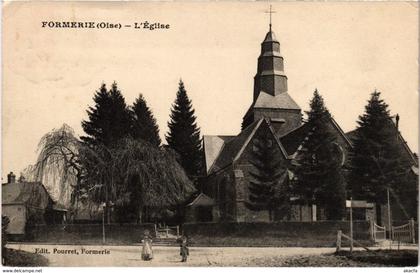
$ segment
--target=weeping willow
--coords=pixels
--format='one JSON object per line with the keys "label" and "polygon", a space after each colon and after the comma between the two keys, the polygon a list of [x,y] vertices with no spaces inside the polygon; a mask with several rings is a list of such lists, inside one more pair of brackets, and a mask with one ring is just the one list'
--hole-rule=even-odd
{"label": "weeping willow", "polygon": [[54,200],[67,207],[75,205],[75,197],[77,188],[81,181],[82,173],[82,167],[79,161],[79,150],[81,145],[72,128],[65,123],[59,129],[55,129],[43,136],[39,142],[37,151],[38,155],[36,163],[28,167],[25,171],[26,175],[33,181],[37,181],[42,182],[49,190]]}
{"label": "weeping willow", "polygon": [[92,200],[96,202],[104,202],[106,206],[113,204],[117,206],[130,205],[135,205],[140,218],[143,207],[165,208],[178,205],[186,200],[195,190],[193,183],[189,180],[181,166],[177,162],[173,153],[164,149],[158,148],[144,141],[127,138],[120,141],[110,148],[102,145],[99,145],[91,149],[82,149],[81,156],[86,168],[85,187],[86,191]]}
{"label": "weeping willow", "polygon": [[[52,189],[50,193],[54,199],[69,208],[76,216],[79,200],[86,200],[95,204],[105,204],[107,208],[111,205],[122,206],[130,204],[135,206],[140,218],[143,207],[165,208],[178,205],[186,200],[195,190],[193,184],[186,175],[183,169],[178,163],[173,152],[153,146],[147,142],[130,138],[123,139],[109,147],[100,144],[93,146],[86,145],[77,138],[72,128],[65,124],[61,128],[53,130],[42,137],[38,146],[39,155],[35,164],[26,170],[32,181],[41,181],[47,188]],[[107,209],[108,221],[110,217]]]}

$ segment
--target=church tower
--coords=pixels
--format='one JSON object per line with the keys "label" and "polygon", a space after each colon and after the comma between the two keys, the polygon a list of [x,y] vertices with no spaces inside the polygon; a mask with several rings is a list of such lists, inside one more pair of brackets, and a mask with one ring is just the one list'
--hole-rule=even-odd
{"label": "church tower", "polygon": [[262,118],[266,118],[270,119],[272,125],[276,131],[276,135],[280,136],[301,125],[302,116],[300,107],[296,103],[288,94],[287,77],[284,72],[284,67],[283,58],[280,53],[280,44],[271,28],[271,21],[269,31],[266,35],[264,40],[261,45],[261,52],[258,61],[257,73],[254,78],[254,89],[253,102],[243,119],[242,128],[244,129],[253,122]]}

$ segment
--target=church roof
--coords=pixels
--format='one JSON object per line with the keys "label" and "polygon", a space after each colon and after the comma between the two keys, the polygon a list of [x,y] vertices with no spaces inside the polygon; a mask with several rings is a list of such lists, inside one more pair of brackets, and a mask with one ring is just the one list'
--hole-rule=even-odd
{"label": "church roof", "polygon": [[205,135],[203,137],[204,157],[205,155],[206,171],[208,172],[220,153],[225,143],[233,139],[236,136],[227,136],[215,135],[217,136],[209,135]]}
{"label": "church roof", "polygon": [[257,128],[261,123],[263,119],[255,121],[250,125],[246,128],[238,135],[225,143],[224,144],[222,149],[220,153],[214,163],[210,168],[209,173],[219,170],[225,167],[231,163],[244,145],[248,138],[255,132]]}
{"label": "church roof", "polygon": [[211,206],[215,205],[215,201],[211,198],[203,193],[200,193],[193,201],[186,205],[186,206],[190,206],[194,207],[199,206]]}
{"label": "church roof", "polygon": [[264,40],[263,43],[268,42],[278,42],[278,40],[277,40],[275,35],[273,31],[270,30],[266,35]]}
{"label": "church roof", "polygon": [[[391,120],[390,119],[390,124],[393,126],[396,131],[397,136],[400,143],[414,166],[418,166],[418,159],[414,153],[412,152],[407,143],[403,137],[393,121]],[[351,142],[353,142],[355,138],[356,138],[358,133],[358,129],[353,129],[355,130],[350,131],[344,134],[350,139]]]}
{"label": "church roof", "polygon": [[[283,145],[286,150],[288,155],[293,155],[299,148],[299,147],[303,142],[307,136],[312,127],[311,122],[307,122],[302,125],[284,135],[280,137],[280,141]],[[352,143],[336,122],[333,117],[329,117],[328,120],[331,124],[338,132],[343,138],[346,143],[351,147]]]}
{"label": "church roof", "polygon": [[[275,133],[272,127],[266,119],[262,118],[255,121],[245,128],[241,133],[234,137],[230,136],[225,136],[225,140],[222,146],[218,140],[214,141],[216,139],[213,137],[204,137],[204,142],[208,142],[203,144],[206,147],[210,147],[212,144],[215,146],[209,149],[215,151],[220,151],[217,156],[215,152],[210,155],[206,155],[206,165],[211,165],[207,162],[207,158],[213,159],[211,166],[205,166],[209,167],[207,171],[208,174],[218,171],[231,164],[233,161],[238,159],[253,136],[262,123],[266,122],[269,127],[279,146],[283,155],[287,158],[287,153],[280,141],[275,137]],[[206,154],[206,148],[205,149]]]}
{"label": "church roof", "polygon": [[275,96],[273,96],[264,92],[260,92],[254,104],[254,108],[263,108],[284,109],[291,109],[300,110],[300,108],[297,104],[290,96],[287,92],[281,93]]}
{"label": "church roof", "polygon": [[306,123],[289,132],[285,135],[281,137],[280,136],[280,141],[283,145],[286,150],[287,154],[290,155],[294,154],[298,148],[302,143],[304,139],[307,135],[310,129],[310,126]]}

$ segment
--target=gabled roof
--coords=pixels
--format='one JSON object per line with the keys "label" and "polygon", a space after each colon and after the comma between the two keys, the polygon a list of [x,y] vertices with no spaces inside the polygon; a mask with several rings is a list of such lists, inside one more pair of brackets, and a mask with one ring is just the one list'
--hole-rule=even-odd
{"label": "gabled roof", "polygon": [[205,135],[204,137],[203,135],[203,144],[205,160],[206,170],[208,172],[214,163],[214,162],[217,158],[219,156],[220,152],[227,141],[231,140],[236,136],[218,136],[220,135],[213,136],[209,135]]}
{"label": "gabled roof", "polygon": [[419,168],[416,166],[412,166],[411,169],[412,171],[415,175],[419,175]]}
{"label": "gabled roof", "polygon": [[339,132],[340,134],[344,139],[351,148],[353,146],[351,141],[344,132],[338,124],[333,117],[330,117],[330,121],[333,125]]}
{"label": "gabled roof", "polygon": [[304,124],[289,132],[285,135],[280,137],[280,141],[285,149],[288,155],[291,155],[295,153],[300,145],[301,145],[308,133],[310,129],[310,127],[308,123],[304,123]]}
{"label": "gabled roof", "polygon": [[287,155],[286,151],[281,144],[279,140],[275,137],[275,133],[273,129],[267,120],[262,118],[256,121],[255,121],[246,128],[238,135],[230,140],[225,142],[217,158],[212,166],[208,172],[208,174],[212,173],[221,169],[227,166],[233,162],[233,161],[238,159],[254,135],[257,130],[263,122],[266,122],[276,142],[280,148],[283,154],[287,159]]}
{"label": "gabled roof", "polygon": [[246,128],[239,134],[235,137],[225,143],[224,144],[223,148],[220,153],[216,160],[210,169],[208,173],[212,173],[213,172],[221,169],[226,166],[230,164],[239,152],[244,145],[246,141],[256,130],[256,129],[261,123],[263,119],[255,121]]}
{"label": "gabled roof", "polygon": [[45,188],[43,184],[39,182],[21,182],[17,183],[10,183],[2,184],[2,205],[13,204],[18,204],[29,205],[35,207],[42,208],[42,209],[46,208],[49,202],[52,202],[51,198],[48,192]]}
{"label": "gabled roof", "polygon": [[356,129],[351,131],[350,131],[346,133],[345,133],[348,139],[352,142],[354,141],[354,140],[357,136],[357,131]]}
{"label": "gabled roof", "polygon": [[[399,141],[408,155],[409,155],[411,162],[412,160],[413,165],[418,166],[418,159],[414,153],[412,152],[407,143],[401,134],[401,133],[397,128],[394,122],[390,119],[390,123],[393,127],[395,130]],[[350,140],[351,141],[353,142],[355,138],[356,138],[358,133],[358,129],[354,129],[354,130],[347,132],[346,135]]]}
{"label": "gabled roof", "polygon": [[[280,141],[283,145],[289,155],[293,155],[299,148],[299,146],[303,143],[309,132],[312,129],[311,122],[307,122],[302,125],[284,135],[280,137]],[[352,147],[352,143],[340,127],[336,122],[333,117],[329,116],[328,120],[331,124],[339,133],[350,147]]]}
{"label": "gabled roof", "polygon": [[203,193],[200,193],[193,201],[186,205],[186,206],[190,206],[194,207],[199,206],[211,206],[215,205],[215,201],[211,198]]}

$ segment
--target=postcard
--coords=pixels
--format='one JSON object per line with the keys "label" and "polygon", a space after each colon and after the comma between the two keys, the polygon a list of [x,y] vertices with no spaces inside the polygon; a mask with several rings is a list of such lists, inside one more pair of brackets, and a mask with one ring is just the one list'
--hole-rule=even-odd
{"label": "postcard", "polygon": [[173,2],[9,1],[2,4],[2,264],[6,267],[233,267],[416,267],[418,263],[418,172],[419,4],[415,2]]}

